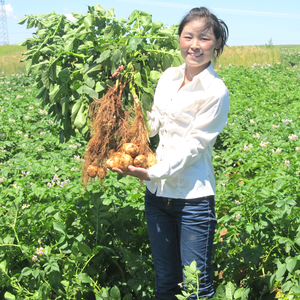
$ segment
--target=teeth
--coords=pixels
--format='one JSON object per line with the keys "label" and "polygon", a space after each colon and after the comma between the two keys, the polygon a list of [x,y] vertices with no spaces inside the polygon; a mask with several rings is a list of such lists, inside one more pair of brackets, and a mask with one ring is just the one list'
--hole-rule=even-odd
{"label": "teeth", "polygon": [[200,55],[191,54],[189,54],[195,57],[199,57],[201,55],[199,54]]}

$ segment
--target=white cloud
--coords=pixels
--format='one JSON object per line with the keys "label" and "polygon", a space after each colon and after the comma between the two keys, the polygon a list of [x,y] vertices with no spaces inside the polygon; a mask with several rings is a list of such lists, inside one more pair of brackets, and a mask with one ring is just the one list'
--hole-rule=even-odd
{"label": "white cloud", "polygon": [[12,4],[6,4],[8,5],[4,5],[4,9],[6,13],[6,17],[8,18],[12,18],[14,19],[18,18],[13,14],[13,9],[11,5]]}
{"label": "white cloud", "polygon": [[68,14],[65,14],[65,15],[69,21],[71,21],[75,23],[77,21],[76,17],[75,19],[71,13]]}

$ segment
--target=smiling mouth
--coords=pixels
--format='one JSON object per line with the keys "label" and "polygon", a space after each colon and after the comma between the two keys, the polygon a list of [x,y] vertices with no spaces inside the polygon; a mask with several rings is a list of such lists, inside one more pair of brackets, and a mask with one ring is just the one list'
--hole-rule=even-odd
{"label": "smiling mouth", "polygon": [[195,57],[196,57],[196,58],[201,56],[201,54],[188,53],[190,56]]}

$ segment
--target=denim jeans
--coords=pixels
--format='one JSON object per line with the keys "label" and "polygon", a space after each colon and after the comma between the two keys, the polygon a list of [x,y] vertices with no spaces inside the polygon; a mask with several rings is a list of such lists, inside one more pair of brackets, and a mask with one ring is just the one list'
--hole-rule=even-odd
{"label": "denim jeans", "polygon": [[[156,283],[155,300],[178,300],[174,295],[182,293],[178,283],[183,283],[183,269],[185,265],[190,265],[194,259],[197,263],[197,269],[201,271],[200,280],[200,287],[198,292],[199,298],[204,297],[211,298],[214,293],[211,281],[211,260],[213,243],[216,221],[214,207],[214,196],[205,197],[194,199],[175,199],[158,197],[147,189],[145,197],[145,210],[155,272]],[[197,299],[197,295],[193,295],[189,299]]]}

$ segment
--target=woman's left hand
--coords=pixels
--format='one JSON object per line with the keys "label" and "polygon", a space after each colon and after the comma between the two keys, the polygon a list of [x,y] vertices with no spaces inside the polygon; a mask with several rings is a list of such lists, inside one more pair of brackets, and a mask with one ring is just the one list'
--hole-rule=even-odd
{"label": "woman's left hand", "polygon": [[128,169],[128,171],[123,171],[120,169],[116,168],[112,168],[112,171],[114,171],[120,174],[133,176],[138,178],[142,180],[150,181],[150,178],[147,170],[143,168],[131,166],[129,166]]}

